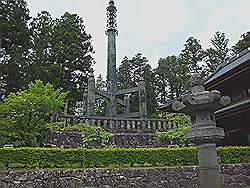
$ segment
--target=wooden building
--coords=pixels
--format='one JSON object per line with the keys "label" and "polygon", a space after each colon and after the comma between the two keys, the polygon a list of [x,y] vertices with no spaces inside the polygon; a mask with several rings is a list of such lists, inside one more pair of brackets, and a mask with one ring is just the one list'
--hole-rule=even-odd
{"label": "wooden building", "polygon": [[[223,127],[225,131],[226,136],[218,145],[250,145],[250,48],[248,48],[229,61],[222,63],[218,69],[206,80],[205,84],[206,90],[216,90],[220,91],[222,95],[229,95],[233,103],[215,112],[217,124],[218,127]],[[174,112],[172,109],[172,102],[171,102],[159,108],[161,110],[167,112]]]}
{"label": "wooden building", "polygon": [[232,103],[228,106],[217,111],[216,110],[216,114],[217,126],[223,127],[225,131],[226,135],[225,139],[222,142],[223,145],[250,145],[250,48],[243,51],[235,57],[228,62],[222,63],[220,67],[208,78],[205,84],[207,90],[219,90],[222,95],[227,95],[231,97]]}

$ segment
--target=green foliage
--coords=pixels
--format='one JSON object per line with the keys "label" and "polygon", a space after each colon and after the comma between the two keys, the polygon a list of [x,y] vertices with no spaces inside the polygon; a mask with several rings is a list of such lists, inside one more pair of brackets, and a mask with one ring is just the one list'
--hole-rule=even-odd
{"label": "green foliage", "polygon": [[178,127],[173,129],[171,129],[165,132],[156,132],[155,134],[155,138],[159,141],[165,140],[169,140],[178,141],[179,144],[186,145],[188,144],[188,139],[187,141],[186,133],[191,130],[190,117],[184,114],[178,113],[167,113],[166,116],[169,122],[173,122],[173,123],[178,125]]}
{"label": "green foliage", "polygon": [[218,31],[214,34],[214,38],[212,40],[211,38],[212,47],[208,48],[205,53],[206,53],[206,64],[208,69],[207,71],[208,73],[212,73],[217,69],[218,65],[228,60],[229,58],[229,53],[228,55],[229,50],[228,45],[229,39],[226,38],[225,33],[222,33]]}
{"label": "green foliage", "polygon": [[[146,92],[147,107],[147,111],[149,115],[155,112],[156,105],[154,88],[155,82],[154,72],[152,70],[151,66],[147,63],[148,61],[146,57],[144,57],[141,53],[137,53],[132,59],[128,59],[127,57],[124,57],[123,61],[122,61],[120,66],[118,67],[117,80],[118,89],[125,89],[138,86],[139,81],[140,77],[143,77],[145,82]],[[139,107],[138,109],[139,103],[139,97],[138,93],[132,93],[130,97],[130,110],[131,112],[135,112],[139,111]]]}
{"label": "green foliage", "polygon": [[[169,166],[183,166],[196,165],[198,164],[197,155],[197,150],[194,148],[161,148],[139,149],[120,149],[116,148],[100,149],[86,149],[78,148],[70,149],[48,148],[0,148],[0,161],[1,165],[5,164],[6,167],[13,168],[32,168],[36,167],[45,168],[96,168],[101,167],[105,168],[110,167],[146,167]],[[221,164],[236,163],[246,163],[250,153],[250,147],[222,147],[217,149]]]}
{"label": "green foliage", "polygon": [[249,31],[245,33],[241,36],[241,37],[239,41],[233,46],[233,50],[234,54],[237,54],[246,49],[249,47],[250,47],[250,31]]}
{"label": "green foliage", "polygon": [[88,147],[94,142],[100,143],[100,146],[105,147],[109,146],[109,144],[108,142],[110,137],[114,135],[103,128],[99,126],[95,126],[83,124],[77,124],[72,126],[68,126],[63,123],[56,123],[54,124],[47,124],[47,127],[52,131],[60,131],[62,132],[67,131],[71,131],[76,130],[81,132],[84,136],[83,140],[83,144]]}
{"label": "green foliage", "polygon": [[191,126],[190,126],[185,125],[174,129],[172,129],[166,132],[156,132],[155,135],[156,139],[159,140],[169,140],[178,141],[179,144],[186,145],[188,144],[188,139],[187,141],[186,133],[191,130]]}
{"label": "green foliage", "polygon": [[86,33],[82,18],[75,14],[66,13],[58,19],[52,19],[51,15],[46,11],[42,11],[37,17],[32,19],[31,25],[31,29],[33,37],[31,58],[33,59],[32,64],[29,68],[30,68],[29,80],[31,81],[35,78],[43,80],[45,82],[50,82],[57,88],[61,87],[66,91],[70,91],[69,97],[71,102],[75,103],[77,101],[82,99],[82,95],[87,85],[87,76],[94,62],[94,61],[91,55],[94,53],[91,43],[91,36]]}
{"label": "green foliage", "polygon": [[189,73],[189,69],[186,63],[187,62],[182,61],[179,57],[173,56],[169,56],[165,58],[161,58],[158,63],[158,67],[155,69],[156,79],[157,92],[158,100],[159,103],[166,103],[166,101],[172,100],[177,97],[179,96],[188,89],[190,84],[189,82],[190,78]]}
{"label": "green foliage", "polygon": [[183,62],[187,63],[188,66],[191,72],[199,72],[203,69],[202,68],[200,64],[203,60],[205,56],[205,54],[204,50],[203,50],[199,40],[193,37],[191,37],[190,36],[184,45],[184,49],[182,51],[180,55],[180,59],[181,58]]}
{"label": "green foliage", "polygon": [[30,32],[28,28],[28,22],[30,18],[29,16],[29,12],[27,8],[27,3],[23,0],[13,1],[5,0],[1,0],[0,3],[0,100],[7,96],[11,92],[15,92],[22,88],[25,84],[27,87],[24,77],[24,73],[26,72],[28,65],[27,57],[28,49],[30,42]]}
{"label": "green foliage", "polygon": [[53,19],[47,11],[43,11],[37,15],[37,17],[31,19],[27,7],[27,3],[23,0],[14,1],[4,0],[0,0],[0,59],[0,100],[4,98],[11,92],[16,92],[20,89],[27,88],[29,83],[38,79],[44,82],[53,84],[55,88],[62,88],[66,91],[70,91],[69,97],[70,107],[75,104],[77,100],[82,100],[82,94],[87,85],[87,76],[94,62],[92,55],[94,52],[91,43],[91,36],[85,30],[83,19],[75,14],[66,13],[58,19]]}
{"label": "green foliage", "polygon": [[1,111],[0,118],[1,116],[0,129],[0,136],[5,138],[7,143],[12,143],[18,146],[33,146],[40,145],[43,141],[45,135],[46,129],[46,123],[50,121],[50,116],[54,113],[58,111],[64,104],[64,100],[67,95],[67,93],[62,92],[62,89],[55,90],[52,85],[48,83],[45,86],[42,81],[36,80],[35,82],[30,84],[27,90],[20,91],[16,94],[12,92],[0,105]]}

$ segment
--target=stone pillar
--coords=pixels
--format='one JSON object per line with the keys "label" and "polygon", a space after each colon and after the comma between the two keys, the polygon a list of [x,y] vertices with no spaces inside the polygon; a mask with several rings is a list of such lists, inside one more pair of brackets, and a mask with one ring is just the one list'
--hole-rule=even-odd
{"label": "stone pillar", "polygon": [[91,73],[88,79],[88,89],[87,104],[87,114],[88,118],[90,116],[94,116],[95,114],[94,108],[95,102],[95,81],[93,73]]}
{"label": "stone pillar", "polygon": [[87,110],[88,104],[87,106],[88,102],[88,92],[86,89],[83,94],[83,98],[82,109],[82,115],[81,113],[82,117],[85,117],[87,114]]}
{"label": "stone pillar", "polygon": [[130,101],[129,96],[126,95],[124,98],[124,100],[126,104],[125,111],[125,115],[127,116],[130,112]]}
{"label": "stone pillar", "polygon": [[140,117],[142,118],[146,118],[147,116],[147,110],[146,95],[146,91],[145,82],[143,77],[140,77],[139,84],[139,107]]}
{"label": "stone pillar", "polygon": [[112,117],[117,116],[117,103],[116,98],[117,88],[116,84],[117,80],[116,69],[116,36],[118,32],[117,30],[116,15],[117,10],[114,4],[114,0],[110,0],[109,2],[109,6],[107,8],[107,28],[106,33],[108,36],[108,45],[107,66],[107,91],[110,97],[107,107],[107,116],[108,116]]}
{"label": "stone pillar", "polygon": [[187,133],[187,137],[189,140],[197,145],[198,153],[199,166],[200,180],[200,187],[205,188],[221,188],[220,169],[217,156],[215,143],[224,137],[224,132],[223,128],[216,127],[215,117],[214,112],[218,109],[230,103],[230,98],[226,96],[221,97],[220,91],[205,91],[203,84],[203,80],[199,74],[194,74],[192,77],[192,84],[191,93],[183,96],[181,101],[177,101],[173,103],[172,108],[177,111],[190,115],[191,119],[191,124],[192,128],[190,132]]}

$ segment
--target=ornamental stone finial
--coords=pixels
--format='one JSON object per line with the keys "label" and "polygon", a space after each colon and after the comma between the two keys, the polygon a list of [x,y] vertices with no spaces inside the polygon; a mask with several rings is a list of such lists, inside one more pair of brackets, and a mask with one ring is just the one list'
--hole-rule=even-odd
{"label": "ornamental stone finial", "polygon": [[109,3],[109,5],[114,5],[114,0],[110,0]]}
{"label": "ornamental stone finial", "polygon": [[113,0],[110,0],[109,2],[109,6],[107,8],[107,28],[106,33],[107,35],[109,31],[113,31],[117,34],[118,33],[117,28],[117,23],[116,19],[117,15],[117,10],[116,8]]}

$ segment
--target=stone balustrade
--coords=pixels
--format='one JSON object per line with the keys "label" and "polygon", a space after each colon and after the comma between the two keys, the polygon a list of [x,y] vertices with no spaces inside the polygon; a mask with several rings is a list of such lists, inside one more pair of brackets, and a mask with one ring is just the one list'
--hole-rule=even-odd
{"label": "stone balustrade", "polygon": [[165,131],[181,126],[165,119],[140,119],[132,118],[114,117],[116,118],[110,117],[83,117],[68,115],[58,116],[58,121],[64,122],[64,123],[68,125],[72,125],[75,123],[85,123],[91,125],[100,126],[114,133],[151,133],[157,131]]}

